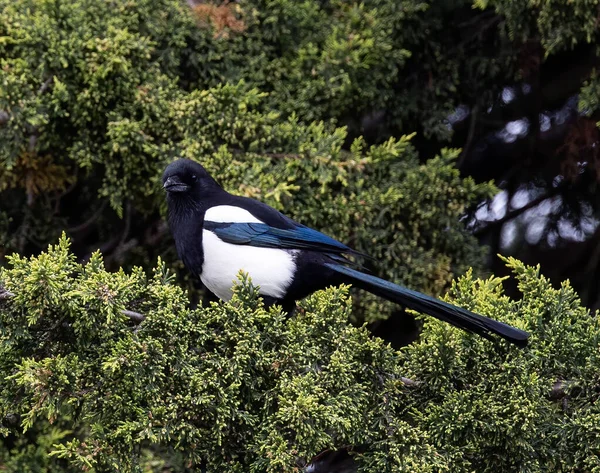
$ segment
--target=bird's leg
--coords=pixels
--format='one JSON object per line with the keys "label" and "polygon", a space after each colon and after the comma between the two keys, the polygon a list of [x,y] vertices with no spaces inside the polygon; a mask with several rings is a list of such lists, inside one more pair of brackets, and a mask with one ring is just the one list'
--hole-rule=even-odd
{"label": "bird's leg", "polygon": [[265,308],[268,308],[277,303],[278,303],[278,299],[275,298],[270,296],[262,295],[261,296],[263,300]]}
{"label": "bird's leg", "polygon": [[274,305],[278,305],[282,307],[283,311],[286,312],[288,317],[292,316],[295,310],[296,306],[294,301],[288,302],[269,296],[261,295],[264,303],[265,308],[269,308]]}

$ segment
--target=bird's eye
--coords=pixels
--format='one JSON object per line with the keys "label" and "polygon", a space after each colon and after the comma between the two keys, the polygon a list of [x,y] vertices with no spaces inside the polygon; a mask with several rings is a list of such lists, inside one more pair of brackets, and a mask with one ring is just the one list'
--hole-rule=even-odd
{"label": "bird's eye", "polygon": [[191,179],[193,182],[197,181],[197,175],[193,174],[191,177]]}

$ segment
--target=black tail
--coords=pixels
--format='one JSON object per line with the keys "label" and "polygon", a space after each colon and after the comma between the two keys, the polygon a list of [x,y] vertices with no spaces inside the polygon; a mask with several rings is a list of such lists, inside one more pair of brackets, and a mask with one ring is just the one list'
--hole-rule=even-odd
{"label": "black tail", "polygon": [[393,302],[397,303],[421,313],[427,314],[467,331],[475,333],[491,340],[493,334],[497,335],[516,345],[523,347],[527,345],[528,333],[501,322],[477,314],[470,311],[444,302],[426,295],[392,283],[377,277],[369,275],[336,263],[325,263],[327,267],[346,277],[347,281],[360,288]]}

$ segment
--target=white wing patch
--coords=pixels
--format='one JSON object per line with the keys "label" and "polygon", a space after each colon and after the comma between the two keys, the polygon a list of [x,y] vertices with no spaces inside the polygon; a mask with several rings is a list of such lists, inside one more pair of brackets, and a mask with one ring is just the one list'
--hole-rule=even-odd
{"label": "white wing patch", "polygon": [[208,221],[223,223],[265,223],[258,219],[248,211],[240,207],[225,205],[220,205],[209,208],[205,213],[205,220]]}
{"label": "white wing patch", "polygon": [[[294,276],[296,265],[294,261],[294,254],[298,251],[255,247],[248,245],[237,245],[224,242],[214,232],[207,230],[203,230],[202,239],[204,258],[201,275],[201,279],[205,286],[219,298],[226,301],[232,298],[232,286],[237,280],[238,272],[242,270],[249,274],[254,285],[260,286],[259,293],[263,295],[273,297],[278,299],[283,298]],[[207,210],[207,217],[210,210],[221,208],[236,209],[246,213],[245,210],[227,206],[220,206]],[[233,222],[261,222],[256,219],[250,221],[247,217],[243,220],[237,220]],[[216,220],[212,216],[206,220],[230,222],[233,220]],[[226,219],[236,215],[232,211]],[[225,211],[221,215],[226,215]],[[249,212],[250,217],[254,218]]]}

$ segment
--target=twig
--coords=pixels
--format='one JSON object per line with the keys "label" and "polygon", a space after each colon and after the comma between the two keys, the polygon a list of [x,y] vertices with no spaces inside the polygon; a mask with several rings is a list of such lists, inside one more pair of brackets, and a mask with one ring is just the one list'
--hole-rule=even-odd
{"label": "twig", "polygon": [[403,384],[407,386],[418,386],[420,383],[411,379],[404,377],[402,377],[400,378]]}
{"label": "twig", "polygon": [[[299,159],[303,157],[303,154],[293,153],[288,153],[266,152],[256,152],[259,154],[270,158],[279,159]],[[237,150],[232,150],[233,154],[238,155],[243,155],[249,152],[246,150],[239,149]]]}
{"label": "twig", "polygon": [[32,126],[31,131],[29,138],[28,149],[29,153],[34,153],[37,143],[39,135],[39,131],[37,127],[33,127]]}
{"label": "twig", "polygon": [[4,300],[14,297],[14,293],[11,292],[5,288],[0,286],[0,300]]}
{"label": "twig", "polygon": [[121,238],[119,241],[118,246],[122,246],[124,243],[129,233],[130,229],[132,214],[132,206],[130,201],[127,201],[125,208],[125,226],[123,230]]}
{"label": "twig", "polygon": [[[120,312],[125,315],[135,322],[140,323],[146,319],[145,315],[141,314],[141,313],[126,309],[125,309]],[[15,296],[15,294],[11,292],[4,287],[0,286],[0,300],[3,300],[11,298]],[[61,319],[53,328],[56,328],[62,321]]]}
{"label": "twig", "polygon": [[302,155],[295,153],[260,153],[263,155],[271,158],[280,159],[287,159],[291,158],[294,159],[298,159],[302,158]]}
{"label": "twig", "polygon": [[[110,254],[105,256],[105,262],[112,262],[116,261],[118,264],[122,264],[122,255],[137,245],[137,239],[132,239],[126,245],[126,239],[129,233],[131,224],[132,210],[131,202],[128,201],[125,207],[124,220],[125,225],[118,243],[112,248]],[[103,255],[107,251],[102,251]]]}
{"label": "twig", "polygon": [[46,92],[53,81],[54,77],[54,75],[52,75],[43,82],[38,91],[39,96],[40,95]]}
{"label": "twig", "polygon": [[461,154],[458,161],[456,165],[459,169],[463,166],[464,162],[472,147],[474,139],[476,127],[479,117],[479,113],[480,107],[478,102],[472,108],[471,112],[471,116],[467,138]]}
{"label": "twig", "polygon": [[30,212],[26,212],[21,225],[18,231],[17,244],[17,253],[23,253],[28,240],[28,236],[30,228]]}
{"label": "twig", "polygon": [[66,229],[70,233],[77,233],[87,229],[91,225],[99,218],[103,211],[106,207],[108,201],[103,201],[99,207],[92,215],[92,216],[82,223],[73,227]]}
{"label": "twig", "polygon": [[113,261],[116,261],[121,267],[124,261],[124,255],[132,249],[139,246],[139,242],[137,238],[133,238],[129,240],[118,245],[113,253],[112,257]]}
{"label": "twig", "polygon": [[[131,204],[129,203],[125,206],[124,227],[121,233],[110,240],[102,244],[98,249],[105,257],[105,262],[109,262],[109,256],[107,256],[108,253],[114,251],[120,245],[123,243],[129,232],[130,223],[131,215]],[[93,254],[91,252],[82,258],[82,263],[87,263]]]}
{"label": "twig", "polygon": [[148,229],[145,233],[144,240],[146,245],[152,246],[156,246],[169,231],[168,223],[161,219],[158,223],[154,223],[148,226]]}
{"label": "twig", "polygon": [[135,322],[140,323],[144,321],[146,317],[142,314],[137,312],[125,309],[120,312],[124,315],[125,315]]}
{"label": "twig", "polygon": [[458,28],[464,28],[478,25],[485,19],[496,16],[496,13],[492,10],[488,10],[482,12],[482,13],[471,18],[463,22],[458,24]]}

